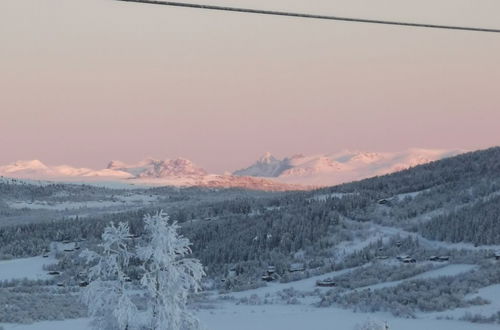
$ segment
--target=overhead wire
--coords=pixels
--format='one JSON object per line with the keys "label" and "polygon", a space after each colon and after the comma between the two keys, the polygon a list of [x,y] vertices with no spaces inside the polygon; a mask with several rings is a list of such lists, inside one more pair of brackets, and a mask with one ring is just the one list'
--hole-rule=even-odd
{"label": "overhead wire", "polygon": [[293,12],[256,9],[233,7],[213,5],[190,3],[169,1],[153,0],[114,0],[116,1],[129,2],[147,4],[161,5],[175,7],[191,8],[216,11],[233,12],[252,14],[268,15],[289,17],[313,19],[328,20],[360,23],[377,24],[398,26],[407,27],[438,29],[455,30],[477,32],[500,33],[500,29],[477,27],[460,26],[452,25],[445,25],[425,23],[419,23],[399,21],[372,19],[358,18],[337,16],[313,14]]}

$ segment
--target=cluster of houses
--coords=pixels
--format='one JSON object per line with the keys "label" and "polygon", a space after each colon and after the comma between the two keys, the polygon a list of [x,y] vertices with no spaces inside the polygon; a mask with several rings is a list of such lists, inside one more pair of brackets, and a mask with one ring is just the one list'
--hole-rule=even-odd
{"label": "cluster of houses", "polygon": [[[397,257],[397,259],[401,262],[406,264],[415,263],[417,262],[415,258],[414,258],[409,255],[402,255]],[[450,260],[450,256],[442,255],[444,256],[431,256],[427,259],[430,261],[437,262],[446,262]]]}

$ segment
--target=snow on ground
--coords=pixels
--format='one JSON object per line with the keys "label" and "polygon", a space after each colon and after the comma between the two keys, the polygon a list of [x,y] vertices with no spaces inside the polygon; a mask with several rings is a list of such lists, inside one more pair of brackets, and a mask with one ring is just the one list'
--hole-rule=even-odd
{"label": "snow on ground", "polygon": [[0,281],[7,280],[17,279],[21,279],[40,280],[49,279],[51,276],[47,274],[47,271],[43,270],[43,266],[56,263],[58,261],[52,257],[45,258],[38,256],[39,257],[24,258],[20,259],[4,260],[0,261]]}
{"label": "snow on ground", "polygon": [[456,319],[463,317],[465,313],[478,314],[488,317],[500,311],[500,284],[495,284],[497,285],[493,285],[479,289],[477,293],[471,294],[466,297],[468,299],[472,299],[478,297],[480,297],[490,301],[490,304],[482,305],[477,305],[465,308],[459,308],[449,311],[429,313],[422,314],[422,317],[434,318],[441,317],[452,317]]}
{"label": "snow on ground", "polygon": [[[227,293],[226,296],[230,296],[238,299],[255,295],[263,298],[267,296],[272,297],[284,289],[292,288],[297,291],[304,292],[311,292],[317,289],[321,291],[327,291],[332,288],[324,288],[316,286],[316,282],[322,280],[329,278],[333,278],[350,272],[361,267],[365,267],[370,264],[366,264],[362,266],[328,273],[322,275],[316,276],[301,280],[287,283],[267,283],[265,287],[238,292]],[[406,281],[420,279],[426,279],[435,278],[443,276],[455,276],[472,270],[477,268],[477,265],[461,264],[452,264],[441,268],[428,271],[403,280],[380,283],[364,287],[359,288],[356,290],[370,289],[374,290],[383,288],[396,286]]]}
{"label": "snow on ground", "polygon": [[2,326],[7,330],[69,330],[67,329],[76,330],[91,330],[90,323],[90,319],[70,319],[72,320],[56,321],[47,321],[39,322],[31,324],[0,324]]}
{"label": "snow on ground", "polygon": [[411,198],[413,198],[422,193],[431,190],[429,189],[426,189],[422,190],[413,192],[398,194],[393,196],[392,198],[396,199],[399,201],[401,201],[408,197]]}
{"label": "snow on ground", "polygon": [[[265,286],[260,288],[254,289],[238,292],[232,292],[227,294],[227,296],[231,296],[235,298],[239,298],[248,297],[255,294],[261,297],[268,295],[272,295],[278,292],[288,288],[293,288],[298,291],[307,292],[314,291],[315,289],[319,289],[316,285],[317,280],[322,280],[336,276],[342,275],[346,273],[351,272],[359,267],[356,267],[328,273],[317,276],[310,277],[306,279],[301,280],[287,283],[277,283],[270,282]],[[329,288],[319,288],[327,291]]]}
{"label": "snow on ground", "polygon": [[435,278],[443,276],[454,276],[471,271],[478,268],[478,265],[464,264],[452,264],[447,266],[437,269],[426,272],[415,276],[411,278],[412,280],[417,279],[424,279]]}
{"label": "snow on ground", "polygon": [[[382,324],[386,321],[390,329],[399,330],[419,330],[423,329],[434,330],[498,330],[498,325],[490,324],[475,324],[451,320],[440,320],[424,318],[412,319],[400,319],[384,313],[371,314],[357,313],[347,310],[335,308],[316,308],[307,306],[287,305],[267,305],[251,306],[230,304],[226,303],[215,309],[199,311],[198,316],[206,330],[352,330],[358,325],[363,323],[367,320],[373,320]],[[28,325],[10,324],[3,324],[6,330],[90,330],[89,319],[77,319],[73,320],[40,322]]]}
{"label": "snow on ground", "polygon": [[356,195],[358,193],[337,193],[333,192],[335,193],[324,194],[316,195],[310,198],[309,200],[313,200],[323,202],[330,198],[338,198],[340,199],[344,197],[352,195]]}
{"label": "snow on ground", "polygon": [[[417,319],[403,319],[397,318],[387,313],[358,313],[348,310],[335,307],[321,308],[314,307],[308,303],[293,305],[277,304],[267,305],[250,305],[240,304],[235,301],[219,299],[221,295],[213,292],[210,301],[214,308],[201,310],[197,312],[200,319],[206,330],[333,330],[352,330],[358,325],[363,323],[367,320],[374,320],[382,324],[386,321],[391,329],[418,330],[422,329],[437,330],[487,330],[498,329],[498,325],[488,324],[476,324],[454,320],[437,320],[437,316],[454,314],[456,320],[467,311],[474,311],[479,308],[485,315],[489,315],[500,308],[500,284],[482,289],[470,298],[478,295],[492,301],[491,305],[481,306],[440,313],[421,313]],[[283,289],[292,288],[298,291],[306,292],[316,290],[315,281],[348,273],[357,268],[352,268],[321,275],[298,281],[287,283],[269,283],[266,287],[240,292],[227,294],[221,296],[230,296],[238,299],[256,294],[261,297],[268,295],[274,296]],[[50,258],[37,257],[0,262],[0,274],[4,274],[2,270],[8,269],[11,273],[8,278],[20,278],[21,274],[35,274],[46,275],[42,270],[42,264],[55,261]],[[6,330],[91,330],[88,319],[77,319],[73,320],[40,322],[28,325],[14,324],[2,324]],[[475,269],[475,265],[459,265],[455,264],[429,271],[411,278],[432,278],[447,275],[453,276]]]}
{"label": "snow on ground", "polygon": [[66,201],[62,202],[55,202],[51,203],[44,201],[36,201],[32,202],[20,201],[7,201],[8,207],[15,209],[23,209],[25,208],[32,209],[58,210],[57,211],[93,208],[104,208],[119,207],[126,203],[127,206],[134,205],[140,205],[153,203],[158,201],[158,197],[141,194],[131,194],[133,195],[120,196],[116,196],[114,200],[100,200],[81,202]]}
{"label": "snow on ground", "polygon": [[478,265],[460,264],[453,264],[437,269],[431,270],[403,280],[394,281],[390,282],[379,283],[374,285],[358,288],[358,290],[369,289],[374,290],[383,288],[392,287],[396,286],[404,282],[413,280],[422,279],[428,279],[435,278],[443,276],[455,276],[460,274],[465,273],[478,268]]}
{"label": "snow on ground", "polygon": [[414,239],[418,239],[420,244],[423,246],[426,246],[430,248],[437,248],[454,249],[458,250],[463,249],[479,251],[482,250],[500,250],[500,245],[481,245],[475,246],[474,244],[461,242],[462,243],[455,243],[440,241],[432,240],[425,238],[418,233],[410,232],[400,228],[392,227],[385,226],[372,223],[372,237],[371,241],[373,241],[375,236],[379,239],[380,238],[385,238],[383,242],[386,242],[390,236],[391,237],[398,235],[402,238],[406,238],[411,237]]}
{"label": "snow on ground", "polygon": [[351,330],[369,319],[377,321],[382,324],[386,321],[390,329],[399,330],[417,330],[426,329],[433,330],[498,329],[498,325],[480,325],[457,321],[422,319],[399,319],[385,313],[375,314],[356,313],[351,311],[337,308],[316,308],[307,306],[287,305],[263,305],[257,306],[229,305],[220,310],[203,310],[199,315],[202,322],[209,330],[326,330]]}

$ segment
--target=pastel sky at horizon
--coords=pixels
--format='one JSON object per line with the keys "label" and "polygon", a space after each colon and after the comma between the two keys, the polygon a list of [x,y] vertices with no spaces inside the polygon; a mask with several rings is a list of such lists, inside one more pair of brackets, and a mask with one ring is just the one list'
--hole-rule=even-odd
{"label": "pastel sky at horizon", "polygon": [[[23,159],[39,159],[46,163],[102,168],[113,158],[133,163],[147,157],[164,158],[185,157],[215,173],[247,166],[267,150],[280,157],[296,154],[328,153],[348,149],[371,151],[396,151],[410,148],[477,149],[500,144],[500,34],[434,30],[214,12],[102,0],[0,0],[0,165]],[[500,28],[500,0],[480,0],[198,0],[203,3],[359,17]]]}

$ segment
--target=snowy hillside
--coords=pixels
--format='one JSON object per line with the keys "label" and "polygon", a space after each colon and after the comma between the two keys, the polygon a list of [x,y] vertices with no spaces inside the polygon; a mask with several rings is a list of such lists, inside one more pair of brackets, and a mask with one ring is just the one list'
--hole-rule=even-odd
{"label": "snowy hillside", "polygon": [[[500,282],[500,148],[492,148],[441,160],[392,174],[312,191],[286,192],[162,187],[127,189],[113,189],[77,184],[35,184],[22,180],[0,180],[0,307],[0,325],[7,329],[90,329],[90,314],[77,298],[87,285],[81,277],[89,271],[80,252],[87,249],[98,252],[103,233],[110,223],[127,223],[131,232],[122,235],[128,253],[139,247],[148,247],[151,241],[142,219],[144,214],[163,209],[179,222],[181,235],[190,240],[193,257],[200,260],[206,273],[202,284],[203,292],[191,296],[188,304],[208,330],[228,329],[301,330],[308,328],[330,330],[334,326],[345,330],[382,329],[386,324],[392,329],[496,329],[500,323],[500,300],[498,295]],[[121,277],[130,295],[140,293],[142,268],[131,261]],[[148,303],[138,295],[132,303]],[[376,157],[363,155],[362,162]]]}

